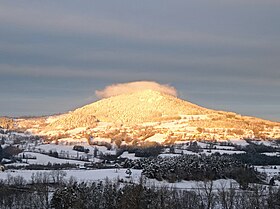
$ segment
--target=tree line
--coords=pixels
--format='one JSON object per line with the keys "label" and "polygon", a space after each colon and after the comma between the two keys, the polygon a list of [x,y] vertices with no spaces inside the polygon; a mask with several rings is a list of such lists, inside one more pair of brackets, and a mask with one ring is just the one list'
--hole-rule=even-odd
{"label": "tree line", "polygon": [[263,176],[254,169],[254,167],[248,165],[241,162],[236,159],[229,156],[217,155],[212,155],[208,156],[204,155],[200,156],[194,155],[181,155],[183,156],[167,157],[147,158],[143,158],[135,160],[126,160],[123,167],[138,169],[143,169],[143,173],[146,177],[156,179],[160,181],[165,180],[172,183],[184,180],[188,181],[193,180],[197,181],[223,179],[234,179],[240,184],[241,188],[246,189],[249,183],[258,183],[262,182],[266,178]]}
{"label": "tree line", "polygon": [[228,209],[280,209],[280,187],[266,187],[256,185],[249,191],[239,190],[233,187],[226,188],[223,184],[215,190],[213,185],[213,181],[205,181],[194,190],[182,190],[174,188],[150,186],[146,186],[144,179],[140,179],[140,183],[135,184],[131,182],[124,184],[119,181],[110,181],[108,180],[88,183],[84,182],[78,182],[72,178],[65,180],[65,173],[58,171],[51,174],[47,173],[37,173],[32,175],[32,180],[28,183],[21,177],[14,177],[10,176],[5,180],[0,180],[0,208],[7,209],[16,208],[27,209],[35,209],[39,208],[46,209],[147,209],[145,208],[154,209]]}

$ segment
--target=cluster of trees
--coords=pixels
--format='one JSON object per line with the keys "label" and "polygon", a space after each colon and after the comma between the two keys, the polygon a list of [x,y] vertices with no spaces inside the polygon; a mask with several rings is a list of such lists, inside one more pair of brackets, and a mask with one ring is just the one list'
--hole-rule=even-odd
{"label": "cluster of trees", "polygon": [[256,144],[248,140],[246,141],[250,144],[248,145],[244,147],[245,146],[240,146],[236,145],[235,148],[238,150],[244,151],[248,153],[257,153],[272,152],[276,152],[277,150],[277,149],[271,146],[267,146],[261,143],[262,144]]}
{"label": "cluster of trees", "polygon": [[7,146],[3,148],[2,147],[0,144],[0,163],[2,160],[2,158],[11,159],[13,159],[13,157],[21,152],[22,152],[22,150],[15,146],[9,145],[11,146]]}
{"label": "cluster of trees", "polygon": [[217,179],[228,178],[234,179],[240,184],[242,188],[246,189],[249,183],[260,182],[263,177],[253,168],[229,156],[214,155],[208,156],[185,155],[179,156],[167,158],[144,158],[132,161],[133,160],[127,160],[123,166],[138,169],[143,169],[143,173],[146,177],[150,178],[154,178],[160,181],[162,180],[166,180],[170,182],[174,182],[184,180],[206,180],[204,179],[213,180]]}
{"label": "cluster of trees", "polygon": [[49,161],[49,163],[45,165],[41,164],[32,164],[20,166],[19,165],[7,164],[4,166],[8,169],[18,169],[35,170],[53,170],[70,169],[76,169],[77,167],[77,165],[76,164],[64,163],[50,163]]}
{"label": "cluster of trees", "polygon": [[84,148],[84,146],[79,145],[75,145],[73,148],[73,150],[80,152],[82,152],[89,153],[89,149]]}
{"label": "cluster of trees", "polygon": [[239,190],[233,187],[227,188],[223,185],[215,189],[212,181],[205,182],[199,185],[196,189],[190,190],[180,190],[175,188],[161,187],[147,187],[143,181],[138,184],[121,184],[117,181],[113,182],[107,180],[103,182],[84,183],[84,182],[79,183],[73,179],[66,181],[63,174],[58,173],[53,175],[53,178],[49,178],[49,174],[45,173],[37,173],[32,176],[32,182],[27,184],[23,178],[19,177],[8,177],[6,181],[0,180],[0,208],[6,209],[10,208],[35,209],[39,208],[52,209],[124,209],[144,209],[148,208],[153,209],[218,209],[222,208],[229,209],[264,209],[268,208],[273,209],[278,209],[280,206],[280,188],[274,187],[265,188],[261,186],[255,186],[249,191],[245,191]]}
{"label": "cluster of trees", "polygon": [[163,150],[163,146],[155,142],[144,142],[146,143],[142,143],[141,146],[136,146],[138,145],[132,146],[134,145],[129,145],[121,146],[121,148],[117,149],[116,153],[115,155],[109,154],[104,154],[106,155],[101,154],[100,157],[101,159],[105,160],[114,161],[119,160],[122,154],[126,151],[128,151],[128,153],[135,153],[135,156],[138,157],[155,157],[159,155],[162,151]]}
{"label": "cluster of trees", "polygon": [[137,143],[133,145],[123,145],[119,148],[117,152],[121,154],[126,151],[128,151],[128,153],[135,153],[135,156],[138,157],[155,157],[159,155],[162,151],[164,147],[160,144],[156,142],[140,142],[142,143]]}
{"label": "cluster of trees", "polygon": [[[240,154],[232,154],[231,157],[237,159],[237,160],[247,164],[256,165],[280,165],[280,157],[278,156],[270,156],[262,154],[256,153],[242,153]],[[226,155],[225,153],[224,155]]]}
{"label": "cluster of trees", "polygon": [[156,142],[145,142],[140,145],[142,146],[133,146],[128,148],[128,152],[131,153],[135,153],[135,156],[138,157],[155,157],[159,155],[162,152],[163,146]]}
{"label": "cluster of trees", "polygon": [[158,145],[154,146],[144,147],[138,147],[135,151],[135,157],[153,157],[158,156],[161,152],[163,148],[162,146]]}

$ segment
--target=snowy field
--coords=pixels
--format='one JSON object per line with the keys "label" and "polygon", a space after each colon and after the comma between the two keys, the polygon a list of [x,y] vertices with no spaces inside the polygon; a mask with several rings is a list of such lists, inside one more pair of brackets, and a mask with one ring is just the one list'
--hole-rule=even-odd
{"label": "snowy field", "polygon": [[[132,173],[130,178],[126,173],[126,169],[99,169],[97,170],[63,170],[67,174],[64,180],[69,180],[71,177],[80,182],[88,182],[103,181],[107,179],[114,181],[117,180],[123,180],[128,182],[139,183],[140,178],[141,176],[142,170],[131,169]],[[205,182],[199,181],[184,181],[173,183],[169,183],[165,181],[158,181],[154,179],[148,179],[144,177],[144,181],[147,186],[162,187],[167,187],[177,189],[187,190],[191,190],[199,188],[203,188]],[[15,177],[19,176],[23,177],[27,181],[31,183],[32,175],[38,172],[51,174],[52,170],[8,170],[0,173],[0,179],[6,179],[10,176]],[[229,179],[221,179],[219,180],[213,181],[213,186],[214,190],[221,188],[228,188],[232,187],[238,189],[238,184],[235,180]]]}
{"label": "snowy field", "polygon": [[263,144],[263,145],[272,147],[277,148],[279,148],[279,144],[274,143],[276,142],[268,141],[253,141],[251,142],[259,145]]}
{"label": "snowy field", "polygon": [[[275,177],[279,175],[280,173],[280,166],[278,165],[279,166],[275,165],[277,166],[269,165],[271,166],[255,166],[255,167],[259,172],[264,173],[267,175],[267,181],[268,181],[273,177]],[[275,184],[279,186],[280,186],[280,181],[276,180],[275,179]]]}
{"label": "snowy field", "polygon": [[179,154],[180,153],[182,153],[188,155],[199,155],[203,154],[207,155],[211,155],[215,153],[220,153],[221,155],[224,154],[239,154],[246,153],[245,151],[229,150],[224,150],[212,149],[211,152],[209,150],[203,149],[202,152],[198,152],[198,153],[187,150],[177,149],[175,149],[175,152]]}
{"label": "snowy field", "polygon": [[24,160],[29,164],[47,165],[49,163],[63,164],[67,163],[71,164],[84,165],[85,162],[83,161],[74,160],[64,159],[55,158],[44,154],[29,152],[25,152],[26,157],[27,156],[31,156],[37,158],[35,159],[30,159]]}
{"label": "snowy field", "polygon": [[[33,164],[42,164],[46,165],[48,162],[53,163],[64,163],[79,164],[83,164],[86,162],[81,160],[85,159],[91,162],[98,162],[101,160],[100,159],[93,157],[95,151],[93,150],[97,149],[97,154],[100,155],[101,153],[107,155],[107,154],[112,155],[116,154],[116,150],[115,149],[109,150],[104,146],[99,146],[83,145],[84,149],[88,149],[88,153],[83,152],[79,152],[75,150],[73,150],[73,146],[67,145],[46,144],[42,144],[42,145],[37,146],[24,152],[26,156],[27,155],[34,156],[38,159],[34,160],[28,160],[28,163]],[[60,159],[48,156],[50,152],[55,153],[53,152],[57,152],[58,156],[61,158],[66,158],[64,159]],[[20,153],[19,155],[20,157],[24,154]]]}
{"label": "snowy field", "polygon": [[151,142],[156,142],[161,144],[165,142],[167,135],[163,134],[155,134],[155,135],[150,137],[145,140]]}
{"label": "snowy field", "polygon": [[210,155],[216,153],[220,153],[221,155],[224,154],[238,154],[247,153],[244,151],[228,150],[221,150],[213,149],[212,148],[211,153],[207,152],[207,150],[203,150],[202,154],[203,153],[207,155]]}
{"label": "snowy field", "polygon": [[249,145],[249,143],[242,139],[230,139],[229,141],[233,144],[241,146],[245,146]]}
{"label": "snowy field", "polygon": [[[111,180],[116,180],[119,178],[126,178],[127,174],[125,174],[126,169],[119,169],[116,173],[116,169],[100,169],[96,170],[62,170],[66,172],[66,179],[70,179],[68,178],[73,177],[78,181],[97,181],[104,180],[107,178]],[[31,181],[31,177],[34,172],[34,174],[37,172],[49,173],[54,172],[51,170],[8,170],[0,173],[0,179],[4,179],[8,177],[9,175],[14,177],[18,176],[22,176],[25,180],[30,181]],[[131,169],[132,173],[131,177],[130,179],[137,182],[141,175],[142,170],[137,170]]]}
{"label": "snowy field", "polygon": [[[50,151],[54,152],[55,151],[59,153],[64,153],[72,157],[78,156],[77,155],[77,151],[73,150],[73,146],[67,145],[46,144],[45,144],[38,146],[36,146],[35,150],[38,151],[46,152],[47,153]],[[104,154],[115,154],[116,152],[116,150],[109,150],[104,146],[98,146],[84,145],[82,146],[86,149],[89,149],[89,154],[93,154],[94,152],[95,147],[101,152]],[[84,153],[80,152],[78,153],[81,155]]]}

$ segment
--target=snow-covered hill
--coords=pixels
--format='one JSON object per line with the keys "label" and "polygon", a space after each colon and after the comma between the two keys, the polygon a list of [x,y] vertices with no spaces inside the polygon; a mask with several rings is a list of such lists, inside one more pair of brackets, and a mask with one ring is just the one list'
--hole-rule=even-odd
{"label": "snow-covered hill", "polygon": [[61,115],[39,118],[19,119],[15,120],[15,127],[29,131],[35,134],[43,135],[52,140],[65,138],[74,139],[71,141],[85,141],[92,137],[108,138],[121,140],[126,143],[136,140],[145,140],[157,134],[165,135],[164,139],[161,143],[172,143],[183,140],[198,140],[202,139],[211,140],[226,140],[239,138],[280,139],[280,123],[260,119],[241,115],[231,112],[219,111],[211,110],[191,103],[170,95],[150,90],[145,90],[132,93],[119,95],[98,101]]}

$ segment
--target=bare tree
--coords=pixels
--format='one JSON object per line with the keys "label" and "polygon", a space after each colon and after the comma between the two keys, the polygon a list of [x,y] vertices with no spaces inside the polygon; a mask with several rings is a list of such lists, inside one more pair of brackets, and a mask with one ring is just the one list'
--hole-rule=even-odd
{"label": "bare tree", "polygon": [[226,183],[222,182],[221,181],[220,186],[218,189],[217,196],[218,194],[218,199],[221,204],[223,208],[224,209],[234,209],[235,207],[236,189],[237,188],[234,188],[232,183],[230,183],[230,187],[228,188],[226,188]]}
{"label": "bare tree", "polygon": [[213,209],[215,205],[216,201],[216,196],[213,190],[213,181],[211,180],[207,181],[202,182],[204,183],[198,183],[197,186],[197,193],[201,203],[201,208],[206,209]]}

